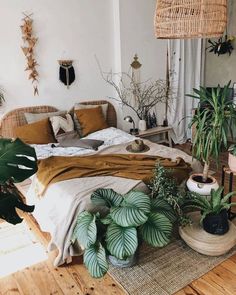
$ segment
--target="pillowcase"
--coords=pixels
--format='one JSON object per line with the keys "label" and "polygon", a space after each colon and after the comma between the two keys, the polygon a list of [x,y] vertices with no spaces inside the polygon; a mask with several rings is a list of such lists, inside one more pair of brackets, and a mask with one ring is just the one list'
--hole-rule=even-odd
{"label": "pillowcase", "polygon": [[32,123],[48,118],[52,116],[58,115],[62,115],[66,113],[66,111],[56,111],[58,112],[54,112],[38,113],[24,113],[25,118],[28,124]]}
{"label": "pillowcase", "polygon": [[66,115],[57,116],[53,116],[49,118],[49,119],[51,123],[54,135],[56,139],[58,135],[67,133],[68,132],[74,131],[74,123],[72,118],[70,114],[64,114]]}
{"label": "pillowcase", "polygon": [[90,133],[103,129],[107,128],[108,126],[103,115],[101,106],[100,106],[95,107],[95,108],[75,110],[75,113],[79,122],[81,126],[82,135],[85,136],[89,134]]}
{"label": "pillowcase", "polygon": [[[77,110],[82,109],[95,108],[99,106],[97,105],[93,105],[91,104],[85,105],[81,103],[75,103],[74,106],[74,111]],[[80,124],[75,113],[74,112],[74,117],[73,117],[75,125],[75,128],[80,135],[82,135],[81,128]],[[106,121],[107,117],[108,103],[103,103],[105,104],[98,105],[102,107],[102,111],[105,119]]]}
{"label": "pillowcase", "polygon": [[55,143],[55,139],[52,133],[51,127],[48,119],[44,119],[31,124],[28,124],[15,128],[14,132],[16,137],[20,138],[23,142],[30,144],[42,144]]}
{"label": "pillowcase", "polygon": [[69,132],[65,134],[62,134],[57,137],[57,139],[59,143],[58,147],[78,147],[82,148],[89,149],[97,150],[99,146],[101,146],[104,142],[104,141],[92,139],[81,139],[76,131],[72,131],[74,132]]}

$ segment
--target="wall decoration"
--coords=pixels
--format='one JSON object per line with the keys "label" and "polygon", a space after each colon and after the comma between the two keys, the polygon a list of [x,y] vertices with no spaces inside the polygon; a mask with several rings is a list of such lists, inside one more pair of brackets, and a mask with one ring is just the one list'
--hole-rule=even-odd
{"label": "wall decoration", "polygon": [[24,13],[23,14],[25,16],[23,19],[23,24],[21,25],[22,37],[24,44],[25,45],[21,47],[24,54],[27,60],[27,65],[25,69],[25,71],[29,71],[29,74],[28,79],[33,81],[32,82],[34,91],[34,95],[38,95],[38,76],[39,76],[38,72],[35,68],[39,65],[38,64],[34,56],[34,49],[36,44],[38,40],[33,34],[33,20],[31,17],[33,14],[28,15]]}
{"label": "wall decoration", "polygon": [[60,66],[59,69],[59,80],[67,86],[67,88],[74,82],[75,78],[75,73],[73,65],[72,66],[73,61],[71,60],[60,60],[58,61]]}
{"label": "wall decoration", "polygon": [[222,37],[217,40],[218,41],[213,41],[209,39],[208,42],[210,44],[206,49],[210,51],[208,52],[213,52],[214,54],[221,55],[228,53],[230,56],[234,48],[233,47],[232,42],[235,38],[232,36],[228,37],[226,34],[223,39],[223,37]]}

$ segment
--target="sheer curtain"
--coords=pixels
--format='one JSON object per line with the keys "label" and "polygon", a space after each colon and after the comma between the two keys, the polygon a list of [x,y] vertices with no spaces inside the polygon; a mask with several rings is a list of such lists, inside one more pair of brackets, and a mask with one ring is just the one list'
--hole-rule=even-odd
{"label": "sheer curtain", "polygon": [[193,39],[181,40],[168,40],[169,71],[170,85],[170,90],[173,99],[170,100],[167,115],[169,125],[173,126],[174,134],[172,134],[172,138],[175,143],[184,143],[189,138],[191,138],[191,131],[188,127],[191,117],[193,108],[197,106],[197,101],[185,95],[193,93],[192,88],[199,88],[200,84],[202,86],[204,67],[205,45],[202,39]]}

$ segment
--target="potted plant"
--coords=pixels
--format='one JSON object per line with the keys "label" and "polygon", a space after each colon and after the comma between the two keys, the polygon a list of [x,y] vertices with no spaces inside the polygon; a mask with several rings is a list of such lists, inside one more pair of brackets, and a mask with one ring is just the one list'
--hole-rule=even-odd
{"label": "potted plant", "polygon": [[130,266],[134,259],[140,241],[143,240],[153,247],[162,247],[168,244],[172,231],[172,223],[168,216],[168,209],[171,213],[171,208],[165,201],[152,199],[143,192],[135,191],[131,191],[124,195],[119,194],[111,189],[97,189],[91,196],[91,203],[96,206],[95,212],[84,211],[79,214],[77,220],[73,233],[71,241],[73,243],[77,242],[85,249],[83,258],[84,263],[92,277],[98,278],[103,276],[108,271],[108,256],[113,255],[109,262],[116,262],[116,266]]}
{"label": "potted plant", "polygon": [[15,209],[15,207],[27,212],[32,212],[35,206],[29,206],[23,203],[16,189],[14,188],[13,183],[21,182],[29,177],[34,174],[37,170],[37,160],[35,152],[33,148],[28,145],[24,143],[19,139],[14,140],[1,138],[0,141],[0,217],[10,223],[15,224],[19,223],[23,220],[18,215]]}
{"label": "potted plant", "polygon": [[231,170],[231,171],[236,172],[236,144],[231,144],[228,149],[229,153],[228,158],[228,165]]}
{"label": "potted plant", "polygon": [[221,89],[218,85],[217,89],[212,88],[211,92],[201,86],[199,90],[193,89],[196,95],[188,95],[199,100],[198,106],[194,114],[190,123],[190,127],[195,127],[196,132],[193,141],[192,152],[194,156],[204,164],[203,173],[201,174],[192,174],[187,182],[188,189],[203,195],[209,195],[212,188],[217,189],[218,185],[216,179],[209,175],[210,160],[214,160],[218,162],[220,153],[223,147],[227,148],[227,135],[232,131],[231,129],[236,118],[236,109],[233,100],[229,99],[230,83],[230,82]]}
{"label": "potted plant", "polygon": [[200,194],[191,195],[191,197],[186,199],[182,205],[182,209],[192,209],[196,210],[197,209],[201,211],[201,217],[200,222],[202,225],[204,230],[209,233],[213,234],[222,235],[226,233],[229,229],[228,218],[227,210],[229,210],[231,206],[236,205],[236,203],[230,202],[228,201],[232,196],[236,194],[236,192],[229,193],[222,197],[222,192],[223,194],[224,187],[220,187],[216,190],[212,189],[211,191],[209,200],[203,196],[199,195]]}

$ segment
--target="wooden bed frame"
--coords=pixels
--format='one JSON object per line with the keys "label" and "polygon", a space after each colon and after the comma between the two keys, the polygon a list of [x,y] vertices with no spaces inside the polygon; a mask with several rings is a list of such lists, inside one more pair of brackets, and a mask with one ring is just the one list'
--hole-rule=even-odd
{"label": "wooden bed frame", "polygon": [[[58,111],[58,109],[52,106],[44,105],[40,106],[35,106],[18,108],[11,111],[5,114],[1,120],[0,127],[0,136],[3,137],[8,138],[12,138],[15,136],[14,131],[15,127],[21,126],[27,124],[27,122],[25,118],[24,113],[28,112],[31,113],[42,113],[53,112]],[[107,122],[109,127],[117,127],[117,118],[115,109],[113,105],[109,102],[105,100],[99,100],[97,101],[89,101],[79,102],[82,104],[89,105],[87,104],[95,105],[99,105],[107,103],[108,104],[107,117]],[[73,108],[69,111],[69,112],[73,111]]]}

